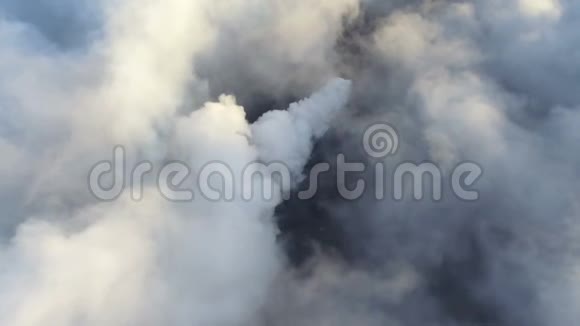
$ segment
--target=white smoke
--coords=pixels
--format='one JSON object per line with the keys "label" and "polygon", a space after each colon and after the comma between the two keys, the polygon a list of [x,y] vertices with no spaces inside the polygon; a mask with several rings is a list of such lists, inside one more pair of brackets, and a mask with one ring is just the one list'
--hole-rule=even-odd
{"label": "white smoke", "polygon": [[[312,140],[320,138],[328,129],[332,118],[343,108],[346,102],[350,87],[350,82],[342,79],[337,79],[310,98],[297,103],[291,104],[287,111],[271,111],[264,114],[252,127],[252,133],[256,145],[260,152],[260,158],[267,162],[281,161],[288,165],[292,173],[299,175],[306,164],[312,150]],[[279,140],[284,139],[284,145],[280,146]]]}
{"label": "white smoke", "polygon": [[[207,86],[194,75],[196,54],[211,48],[221,20],[233,19],[248,9],[235,1],[174,1],[133,2],[100,2],[104,26],[83,49],[72,51],[49,50],[45,53],[36,50],[48,43],[29,25],[10,19],[1,21],[3,79],[1,85],[2,122],[3,192],[23,197],[23,206],[5,210],[11,220],[3,230],[8,235],[0,250],[0,324],[7,325],[162,325],[251,325],[265,299],[266,291],[284,261],[275,241],[277,233],[273,213],[284,189],[279,184],[274,201],[255,198],[249,201],[213,202],[198,195],[191,203],[173,203],[162,197],[153,182],[147,184],[143,201],[133,202],[127,190],[115,203],[99,203],[85,195],[87,169],[110,154],[111,145],[121,144],[128,151],[128,165],[145,158],[160,164],[167,160],[183,158],[195,172],[204,164],[213,160],[223,160],[238,176],[247,164],[259,160],[289,161],[292,173],[299,175],[309,156],[313,141],[324,134],[333,116],[347,104],[350,85],[346,80],[336,80],[311,98],[292,106],[290,117],[296,124],[283,129],[268,127],[280,121],[266,117],[253,127],[246,121],[244,109],[236,104],[234,96],[221,96],[219,102],[208,102],[187,117],[181,115],[186,106],[204,102],[208,97]],[[283,137],[294,137],[293,146],[280,146]],[[31,46],[25,40],[33,36],[40,42]]]}
{"label": "white smoke", "polygon": [[[579,180],[577,147],[579,139],[579,5],[574,0],[477,0],[473,1],[421,0],[162,0],[35,1],[4,0],[0,5],[0,226],[0,325],[324,325],[467,325],[474,323],[506,325],[573,325],[578,318],[578,254]],[[278,229],[274,211],[285,195],[301,186],[313,149],[317,159],[333,158],[337,151],[356,156],[361,152],[359,136],[370,123],[386,120],[398,129],[402,147],[393,161],[433,161],[447,173],[461,160],[476,161],[485,171],[478,188],[482,200],[466,204],[450,197],[439,202],[381,201],[346,202],[333,199],[334,189],[324,189],[310,202],[288,201],[290,225],[302,224],[293,231]],[[116,144],[126,149],[128,167],[147,159],[157,167],[178,159],[192,168],[189,185],[208,162],[225,162],[238,178],[249,162],[284,162],[294,177],[290,185],[274,181],[275,198],[214,202],[198,194],[192,202],[173,203],[160,195],[153,180],[147,180],[144,200],[135,203],[127,192],[114,202],[101,203],[89,193],[86,182],[91,166],[109,157]],[[320,234],[314,247],[324,247],[328,238],[341,238],[332,255],[318,251],[296,274],[277,240],[284,232],[309,233]],[[330,127],[336,128],[330,140],[323,136]],[[326,215],[330,225],[317,225]]]}
{"label": "white smoke", "polygon": [[[68,218],[56,217],[56,221],[31,220],[21,225],[10,243],[2,251],[1,258],[5,265],[0,277],[2,312],[1,323],[8,325],[42,325],[48,320],[59,325],[192,325],[243,325],[252,321],[253,315],[264,301],[264,295],[282,261],[275,242],[276,233],[272,213],[279,201],[266,201],[258,197],[250,201],[214,202],[200,198],[188,204],[172,204],[156,192],[154,184],[146,189],[145,200],[133,203],[127,195],[116,203],[87,206]],[[247,140],[270,146],[280,137],[262,132],[254,135],[242,108],[236,105],[233,97],[222,97],[220,103],[210,103],[177,124],[177,138],[181,149],[187,150],[192,168],[219,158],[240,175],[244,166],[261,158],[262,152]],[[314,136],[320,137],[336,111],[344,107],[348,98],[348,81],[336,81],[310,99],[295,105],[290,112],[303,116],[296,119],[311,128],[305,139],[273,156],[268,152],[265,156],[277,160],[302,156],[299,161],[306,163]],[[270,121],[264,119],[256,129],[268,130]],[[293,172],[299,173],[303,167],[292,164]],[[277,131],[295,133],[296,127]],[[313,114],[319,121],[306,118]],[[320,111],[316,115],[305,110]],[[318,107],[303,104],[317,103]]]}

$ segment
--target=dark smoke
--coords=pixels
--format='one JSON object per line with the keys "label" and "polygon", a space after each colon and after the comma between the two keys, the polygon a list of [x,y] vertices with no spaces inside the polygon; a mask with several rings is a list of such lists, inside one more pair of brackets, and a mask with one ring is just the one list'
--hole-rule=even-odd
{"label": "dark smoke", "polygon": [[[421,10],[421,4],[381,4],[375,2],[364,8],[357,20],[347,24],[334,49],[342,56],[336,68],[354,81],[355,89],[350,105],[350,115],[342,125],[357,126],[357,121],[396,120],[409,151],[396,159],[420,162],[433,159],[423,133],[430,123],[423,115],[421,105],[409,92],[413,79],[423,76],[410,76],[397,63],[377,57],[372,42],[378,30],[401,13],[422,20],[443,24],[442,36],[473,42],[485,58],[471,69],[495,89],[489,96],[492,101],[509,96],[506,106],[506,137],[493,147],[507,145],[513,148],[497,161],[487,166],[485,178],[488,182],[482,190],[479,202],[467,204],[449,197],[438,203],[394,202],[376,202],[371,199],[362,199],[355,203],[343,200],[336,192],[336,171],[324,177],[322,191],[310,201],[293,200],[280,207],[279,220],[283,242],[296,269],[314,269],[306,279],[298,278],[297,283],[322,282],[326,276],[316,270],[317,261],[326,256],[349,267],[342,271],[346,279],[353,270],[380,283],[390,265],[407,264],[422,281],[404,297],[394,303],[385,299],[390,293],[374,293],[373,283],[364,291],[365,285],[325,284],[328,291],[345,291],[335,303],[346,316],[357,311],[361,300],[376,308],[355,321],[335,321],[339,324],[387,324],[393,319],[402,325],[570,325],[561,316],[547,317],[556,302],[545,303],[544,277],[563,277],[569,273],[562,260],[572,253],[568,252],[569,209],[577,204],[577,186],[564,184],[579,176],[575,159],[556,162],[551,147],[563,140],[546,129],[561,114],[577,115],[576,110],[558,108],[578,106],[574,91],[565,91],[566,85],[578,85],[578,77],[571,76],[569,55],[541,57],[551,42],[561,42],[572,19],[568,14],[574,5],[564,6],[562,16],[551,34],[526,51],[518,48],[519,27],[517,19],[500,28],[493,17],[481,16],[470,26],[462,26],[460,22],[446,22],[450,3],[432,2],[433,8]],[[327,135],[317,146],[311,163],[330,161],[339,153],[350,153],[351,161],[360,160],[356,126],[353,131]],[[424,60],[437,60],[437,51],[454,50],[447,40],[429,39]],[[567,181],[560,179],[553,165],[568,166],[574,178]],[[494,3],[473,4],[476,16],[493,9]],[[434,69],[467,69],[450,63],[434,62]],[[551,188],[573,197],[566,199],[548,194]],[[477,148],[466,148],[460,155],[466,158]],[[312,306],[305,305],[297,314],[311,313]],[[465,93],[464,105],[469,105],[470,90],[466,88]],[[519,153],[524,145],[534,154]],[[558,151],[571,153],[572,148],[561,147]],[[468,131],[457,136],[471,138]],[[574,37],[571,41],[576,48],[579,40]],[[299,303],[301,294],[292,294]],[[459,2],[452,5],[473,6]],[[396,35],[404,40],[408,35]],[[361,291],[368,296],[360,298]]]}
{"label": "dark smoke", "polygon": [[[169,325],[247,326],[323,325],[456,326],[486,325],[573,326],[580,317],[580,234],[577,228],[580,211],[580,91],[580,5],[574,0],[320,0],[220,0],[116,1],[5,1],[0,4],[0,162],[2,220],[0,230],[0,324],[20,326]],[[224,160],[238,169],[249,160],[281,160],[304,172],[287,201],[213,203],[202,199],[182,206],[153,199],[131,204],[125,195],[116,203],[99,203],[86,192],[86,173],[92,164],[110,157],[112,146],[123,143],[131,162],[146,159],[156,163],[182,159],[198,169],[207,161]],[[401,162],[435,162],[448,181],[451,169],[464,160],[477,163],[485,172],[475,187],[481,198],[470,202],[457,199],[446,182],[442,201],[375,199],[371,190],[355,201],[340,197],[335,161],[339,153],[352,162],[384,163],[390,172]],[[401,140],[399,152],[382,160],[371,159],[361,146],[366,127],[384,121],[395,127]],[[318,163],[331,162],[331,171],[322,175],[315,198],[302,200],[297,194],[310,186],[309,170]],[[298,121],[295,106],[326,111],[324,119]],[[373,170],[347,177],[349,188],[361,179],[373,186]],[[336,77],[352,81],[352,90],[348,90]],[[329,124],[331,129],[311,144]]]}

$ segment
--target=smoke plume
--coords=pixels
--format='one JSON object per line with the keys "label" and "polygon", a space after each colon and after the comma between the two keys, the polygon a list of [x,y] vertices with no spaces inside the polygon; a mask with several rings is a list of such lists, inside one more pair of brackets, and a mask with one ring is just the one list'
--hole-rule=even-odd
{"label": "smoke plume", "polygon": [[[342,325],[453,326],[486,325],[575,325],[580,317],[580,229],[580,156],[577,151],[580,140],[580,4],[571,0],[318,0],[154,0],[38,1],[6,0],[0,3],[0,158],[0,325],[29,326],[165,325],[226,326]],[[381,163],[390,171],[405,162],[430,162],[440,168],[444,180],[450,180],[454,168],[463,162],[475,162],[484,172],[473,188],[480,194],[477,201],[464,201],[454,195],[447,181],[442,200],[377,198],[368,188],[358,200],[345,200],[337,188],[356,184],[355,176],[372,186],[376,181],[371,169],[340,180],[336,157],[342,154],[350,162]],[[126,169],[116,175],[128,183],[134,166],[147,161],[154,170],[144,179],[142,199],[137,200],[127,188],[112,202],[96,199],[88,184],[90,170],[99,162],[110,161],[115,148],[123,148]],[[176,161],[190,168],[182,183],[169,185],[168,191],[200,183],[200,176],[211,162],[227,168],[237,182],[231,190],[214,177],[205,185],[215,193],[232,191],[229,200],[213,200],[194,189],[192,200],[176,201],[166,197],[154,176]],[[400,142],[397,153],[380,160],[369,156],[360,143],[369,125],[386,122],[396,129]],[[239,182],[246,172],[270,177],[275,163],[286,166],[291,182],[272,177],[273,196],[244,198],[248,190]],[[314,180],[309,171],[319,163],[328,163],[331,170]],[[316,181],[319,188],[311,199],[297,196]]]}

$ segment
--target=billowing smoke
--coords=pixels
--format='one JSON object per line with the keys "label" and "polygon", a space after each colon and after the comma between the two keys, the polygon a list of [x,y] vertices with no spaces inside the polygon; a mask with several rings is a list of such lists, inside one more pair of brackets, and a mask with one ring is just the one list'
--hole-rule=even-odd
{"label": "billowing smoke", "polygon": [[[580,234],[577,226],[580,216],[580,110],[580,5],[571,0],[411,0],[169,0],[25,1],[7,0],[0,3],[0,243],[0,325],[28,326],[45,325],[85,326],[108,325],[394,325],[399,326],[538,325],[575,325],[580,317]],[[412,198],[412,190],[400,200],[392,196],[375,198],[376,164],[381,164],[390,172],[406,162],[429,162],[438,167],[444,181],[441,200]],[[114,166],[109,174],[123,180],[123,190],[111,200],[101,200],[92,192],[89,175],[96,164],[113,160],[115,149],[123,150],[124,166]],[[383,158],[370,157],[361,144],[368,126],[387,122],[398,133],[398,150]],[[479,193],[477,200],[465,200],[453,193],[452,174],[463,161],[477,164],[484,173],[471,188]],[[361,162],[369,168],[341,180],[337,158],[342,154],[350,162]],[[145,162],[152,166],[136,199],[133,168]],[[357,200],[345,199],[339,188],[354,188],[361,179],[368,186]],[[188,167],[165,174],[172,182],[162,186],[157,179],[171,165]],[[309,173],[322,163],[329,163],[329,172],[317,175]],[[317,191],[307,199],[299,195],[315,184]],[[271,197],[259,196],[268,188],[273,189]],[[105,186],[119,181],[103,177]],[[192,195],[184,200],[167,194]],[[394,174],[386,173],[387,188]]]}

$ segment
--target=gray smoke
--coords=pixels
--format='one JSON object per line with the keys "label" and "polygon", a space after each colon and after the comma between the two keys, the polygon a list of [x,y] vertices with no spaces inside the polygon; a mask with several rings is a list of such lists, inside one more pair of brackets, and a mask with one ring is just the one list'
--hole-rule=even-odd
{"label": "gray smoke", "polygon": [[[571,0],[412,0],[261,0],[3,1],[0,5],[0,199],[0,325],[344,325],[451,326],[486,325],[575,325],[580,317],[580,232],[576,230],[580,211],[580,131],[580,35],[580,4]],[[92,164],[109,159],[115,145],[124,147],[129,165],[146,159],[158,165],[176,160],[187,162],[195,173],[210,161],[225,161],[238,176],[247,163],[283,161],[292,169],[294,189],[278,183],[273,200],[215,202],[199,196],[189,203],[171,203],[158,194],[152,179],[146,185],[144,200],[135,203],[126,192],[115,202],[101,203],[88,192],[87,177]],[[370,191],[357,201],[342,200],[337,191],[336,168],[322,177],[316,197],[305,201],[294,196],[282,203],[283,194],[308,188],[308,169],[319,162],[333,162],[340,152],[349,159],[375,164],[363,151],[361,140],[367,126],[386,121],[397,129],[401,142],[399,151],[382,162],[391,170],[400,162],[434,162],[442,169],[445,181],[454,166],[463,161],[477,162],[485,173],[476,185],[481,197],[475,202],[460,201],[446,187],[442,201],[375,199]],[[372,185],[374,176],[368,172],[357,175]]]}

